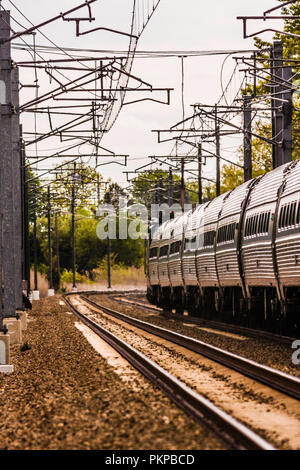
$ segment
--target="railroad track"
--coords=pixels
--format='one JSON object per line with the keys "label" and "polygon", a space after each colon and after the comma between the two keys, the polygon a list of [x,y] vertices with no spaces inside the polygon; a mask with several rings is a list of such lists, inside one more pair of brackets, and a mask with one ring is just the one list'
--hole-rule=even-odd
{"label": "railroad track", "polygon": [[[250,429],[220,409],[208,400],[196,392],[172,375],[142,353],[125,342],[112,333],[108,331],[90,318],[79,311],[70,301],[70,297],[78,294],[69,293],[63,296],[64,300],[75,315],[84,323],[88,326],[99,336],[116,350],[129,362],[154,384],[160,388],[167,396],[194,419],[205,425],[215,433],[228,446],[233,449],[254,450],[276,450],[273,446]],[[100,307],[104,311],[110,309]]]}
{"label": "railroad track", "polygon": [[300,379],[291,375],[258,363],[249,359],[237,355],[204,342],[175,332],[132,317],[119,312],[95,302],[85,295],[81,293],[80,297],[95,308],[138,328],[184,347],[195,352],[251,378],[288,395],[296,399],[300,399]]}
{"label": "railroad track", "polygon": [[[157,313],[168,319],[172,319],[186,323],[195,324],[208,327],[222,331],[238,334],[259,339],[267,340],[281,344],[290,345],[298,338],[283,336],[269,332],[233,324],[220,322],[196,317],[191,315],[185,316],[169,312],[167,312],[160,308],[147,305],[141,303],[133,300],[123,300],[116,296],[120,294],[115,294],[110,296],[111,299],[124,304],[136,306],[145,310]],[[130,293],[125,295],[122,293],[123,297],[130,296]],[[95,295],[92,292],[87,295]]]}

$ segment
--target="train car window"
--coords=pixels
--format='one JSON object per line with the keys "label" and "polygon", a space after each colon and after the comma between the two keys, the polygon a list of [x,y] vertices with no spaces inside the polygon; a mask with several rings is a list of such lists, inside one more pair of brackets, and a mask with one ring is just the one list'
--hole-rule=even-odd
{"label": "train car window", "polygon": [[263,233],[268,233],[268,226],[270,214],[268,211],[267,213],[265,213],[263,224]]}
{"label": "train car window", "polygon": [[281,209],[281,217],[280,224],[279,228],[282,228],[284,225],[284,218],[285,210],[286,206],[282,206]]}
{"label": "train car window", "polygon": [[203,247],[204,245],[204,232],[200,232],[199,235],[198,241],[198,245],[199,247]]}
{"label": "train car window", "polygon": [[176,253],[180,252],[181,245],[181,241],[177,241],[176,243],[175,250]]}
{"label": "train car window", "polygon": [[263,228],[265,215],[263,211],[261,214],[259,214],[257,229],[257,233],[263,233]]}
{"label": "train car window", "polygon": [[223,240],[226,241],[228,240],[229,236],[230,226],[228,225],[224,227]]}
{"label": "train car window", "polygon": [[252,232],[253,218],[254,217],[250,217],[249,220],[248,236],[251,236]]}
{"label": "train car window", "polygon": [[253,227],[254,221],[254,217],[250,217],[249,222],[249,235],[250,237],[253,233]]}
{"label": "train car window", "polygon": [[285,218],[285,222],[284,227],[288,227],[290,224],[289,225],[290,220],[291,206],[290,202],[287,206],[286,214]]}
{"label": "train car window", "polygon": [[255,215],[253,219],[254,219],[253,222],[253,230],[252,235],[258,234],[257,233],[257,228],[259,216],[257,215]]}
{"label": "train car window", "polygon": [[265,232],[263,233],[268,233],[269,231],[270,214],[270,213],[271,212],[269,212],[265,214],[264,227],[263,231]]}
{"label": "train car window", "polygon": [[253,228],[252,235],[253,235],[257,234],[257,230],[258,220],[259,216],[257,215],[256,214],[253,218]]}
{"label": "train car window", "polygon": [[286,215],[287,209],[287,205],[283,205],[285,206],[282,206],[281,211],[281,215],[280,228],[284,228],[285,226]]}
{"label": "train car window", "polygon": [[171,254],[178,253],[180,250],[181,245],[181,241],[176,241],[171,244],[170,253]]}
{"label": "train car window", "polygon": [[208,246],[212,246],[214,243],[215,236],[216,234],[215,230],[207,232],[204,233],[204,247]]}
{"label": "train car window", "polygon": [[254,218],[254,231],[252,235],[257,235],[258,223],[259,219],[259,215],[257,214]]}
{"label": "train car window", "polygon": [[149,258],[153,258],[157,257],[157,247],[153,247],[155,248],[151,248],[150,251]]}
{"label": "train car window", "polygon": [[284,222],[283,228],[284,226],[284,228],[288,226],[289,224],[290,208],[290,204],[287,204],[286,207]]}
{"label": "train car window", "polygon": [[195,236],[191,238],[185,238],[184,246],[184,250],[187,250],[195,248],[196,238],[196,236]]}
{"label": "train car window", "polygon": [[288,211],[289,207],[287,203],[284,207],[283,218],[282,222],[282,226],[283,228],[287,226],[287,221]]}
{"label": "train car window", "polygon": [[300,206],[299,204],[297,208],[297,203],[295,200],[294,202],[286,204],[285,205],[281,207],[279,218],[278,227],[280,229],[287,228],[299,223],[300,221]]}
{"label": "train car window", "polygon": [[282,223],[282,226],[283,228],[287,226],[288,216],[289,209],[289,205],[287,203],[284,207]]}
{"label": "train car window", "polygon": [[254,216],[250,216],[248,219],[248,223],[247,236],[251,236],[254,232],[253,228],[254,226],[254,218],[255,218]]}
{"label": "train car window", "polygon": [[249,218],[247,218],[246,221],[244,236],[246,237],[248,236],[249,226]]}
{"label": "train car window", "polygon": [[300,222],[300,201],[298,201],[298,204],[296,218],[296,224],[299,224]]}
{"label": "train car window", "polygon": [[234,241],[235,227],[235,223],[220,227],[218,231],[217,240],[217,242],[218,244],[223,242]]}
{"label": "train car window", "polygon": [[233,223],[231,225],[231,240],[234,241],[235,231],[236,225],[237,224]]}
{"label": "train car window", "polygon": [[[244,238],[245,237],[256,235],[261,235],[265,233],[268,233],[269,230],[270,212],[265,212],[252,216],[248,217],[247,221],[246,219]],[[234,239],[234,233],[235,227],[233,223],[232,232],[232,239]]]}
{"label": "train car window", "polygon": [[250,236],[251,234],[251,227],[252,223],[251,225],[252,219],[253,218],[249,218],[248,221],[248,231],[247,235]]}
{"label": "train car window", "polygon": [[278,220],[278,228],[281,228],[282,222],[282,208],[281,206]]}
{"label": "train car window", "polygon": [[292,226],[290,225],[295,225],[295,220],[296,206],[296,202],[294,202],[296,201],[292,202],[291,206],[290,215],[289,225]]}
{"label": "train car window", "polygon": [[168,251],[169,245],[165,245],[165,246],[160,247],[160,252],[159,256],[161,257],[166,256],[168,255]]}

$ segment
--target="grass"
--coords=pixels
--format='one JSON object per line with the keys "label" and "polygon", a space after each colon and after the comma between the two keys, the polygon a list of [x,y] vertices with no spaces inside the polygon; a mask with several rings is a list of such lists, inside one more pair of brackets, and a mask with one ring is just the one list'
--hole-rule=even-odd
{"label": "grass", "polygon": [[[143,267],[135,268],[137,267],[128,267],[118,266],[114,265],[111,270],[111,283],[112,287],[117,289],[122,287],[135,288],[146,288],[146,280]],[[77,282],[78,290],[97,290],[106,288],[108,284],[107,279],[107,270],[98,268],[98,269],[94,271],[95,276],[95,280],[94,282],[87,279]],[[72,287],[72,283],[64,283],[64,288],[68,291],[70,291]]]}
{"label": "grass", "polygon": [[[143,267],[130,267],[120,266],[113,264],[111,271],[111,283],[112,287],[117,289],[126,287],[129,288],[140,288],[138,289],[146,288],[146,280]],[[91,281],[87,276],[76,274],[76,283],[78,290],[99,290],[104,289],[108,286],[107,277],[107,270],[105,266],[102,266],[94,271],[95,281]],[[48,296],[48,281],[44,275],[38,273],[38,289],[40,293],[40,297],[43,298]],[[68,292],[72,290],[72,271],[64,273],[61,283],[61,291]],[[31,275],[31,288],[33,291],[34,285],[34,274],[32,270]]]}

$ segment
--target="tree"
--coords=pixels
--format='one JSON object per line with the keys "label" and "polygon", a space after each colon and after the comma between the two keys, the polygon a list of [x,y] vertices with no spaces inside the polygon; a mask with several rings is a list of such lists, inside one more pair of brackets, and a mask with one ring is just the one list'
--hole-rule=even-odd
{"label": "tree", "polygon": [[[291,66],[293,69],[293,74],[295,78],[299,77],[300,69],[300,38],[276,33],[274,36],[274,40],[281,40],[283,47],[283,56],[285,59],[291,59],[291,63],[287,60],[284,63],[285,66]],[[296,1],[295,3],[286,6],[281,9],[282,15],[291,16],[295,16],[291,19],[285,19],[283,31],[289,33],[300,35],[300,19],[295,17],[300,16],[300,2]],[[295,110],[294,109],[293,116],[293,159],[299,158],[300,142],[300,112]],[[255,38],[254,41],[255,46],[260,50],[267,47],[271,47],[271,44],[259,38]],[[266,93],[269,89],[265,87],[265,83],[261,81],[260,85],[259,92]],[[286,0],[276,0],[280,3],[285,3]],[[264,67],[269,66],[269,62],[264,62]],[[262,57],[267,57],[266,54],[262,54]],[[297,59],[299,62],[295,62]]]}
{"label": "tree", "polygon": [[[252,139],[252,155],[253,177],[254,177],[272,170],[272,146],[256,137]],[[276,33],[273,40],[281,40],[283,45],[283,56],[285,59],[284,66],[292,65],[295,77],[300,71],[300,42],[299,38]],[[243,182],[243,170],[233,165],[224,165],[221,172],[222,182],[221,191],[224,192],[237,186]],[[300,157],[300,112],[294,110],[292,120],[293,118],[293,151],[292,156],[295,160]],[[268,116],[264,119],[261,119],[254,124],[254,133],[266,137],[271,138],[271,124]],[[300,21],[298,18],[284,19],[284,32],[300,35]],[[300,2],[299,1],[282,8],[282,14],[287,15],[300,16]],[[270,89],[267,85],[268,79],[259,82],[257,88],[257,94],[262,95],[270,93]],[[254,41],[256,48],[261,51],[266,48],[270,48],[273,45],[259,38],[255,38]],[[260,52],[260,65],[266,68],[270,68],[269,54],[266,52]],[[242,91],[242,94],[252,94],[253,90],[253,86],[249,85]],[[240,152],[239,163],[243,165],[243,151],[241,147]],[[270,107],[270,99],[266,98],[265,104]],[[277,0],[282,3],[286,0]],[[293,62],[299,59],[299,63]],[[287,59],[293,60],[290,63]]]}
{"label": "tree", "polygon": [[[162,185],[161,193],[162,197],[162,203],[168,203],[169,172],[164,170],[156,170],[154,171],[146,171],[140,174],[132,180],[132,185],[131,194],[134,201],[145,205],[149,208],[151,204],[157,202],[155,197],[158,197],[158,191],[155,189],[159,187],[161,177]],[[180,203],[180,177],[174,173],[173,176],[173,199],[174,203]]]}
{"label": "tree", "polygon": [[[27,169],[28,192],[29,220],[32,224],[34,216],[34,210],[37,216],[41,216],[45,211],[46,206],[47,202],[47,192],[40,179],[34,172],[29,166]],[[34,200],[37,200],[36,204],[34,204]]]}
{"label": "tree", "polygon": [[[95,169],[83,163],[75,164],[68,164],[64,166],[64,170],[61,174],[57,174],[51,185],[52,194],[55,194],[55,203],[57,207],[64,208],[70,208],[72,197],[72,188],[75,187],[75,206],[78,207],[91,206],[94,200],[96,203],[97,193],[97,173]],[[100,175],[100,184],[103,178]]]}
{"label": "tree", "polygon": [[[252,139],[252,174],[253,178],[272,170],[272,148],[270,144],[256,137]],[[232,164],[225,164],[222,168],[221,175],[222,179],[221,190],[221,194],[238,186],[244,182],[244,170]],[[271,129],[269,125],[260,121],[256,127],[255,132],[271,139]],[[243,149],[239,148],[239,156],[238,163],[243,166]]]}

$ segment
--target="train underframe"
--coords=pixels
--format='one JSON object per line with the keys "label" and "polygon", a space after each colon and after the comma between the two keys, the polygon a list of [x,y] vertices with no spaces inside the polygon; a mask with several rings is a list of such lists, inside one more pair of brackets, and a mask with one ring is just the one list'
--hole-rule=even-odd
{"label": "train underframe", "polygon": [[147,295],[149,302],[167,311],[175,310],[177,314],[182,314],[186,310],[190,315],[206,319],[238,324],[253,328],[262,329],[280,334],[285,334],[300,337],[300,287],[289,287],[284,289],[284,300],[279,300],[276,287],[249,287],[250,296],[246,299],[240,287],[228,287],[222,288],[208,287],[201,289],[197,286],[162,287],[158,285],[147,289]]}

